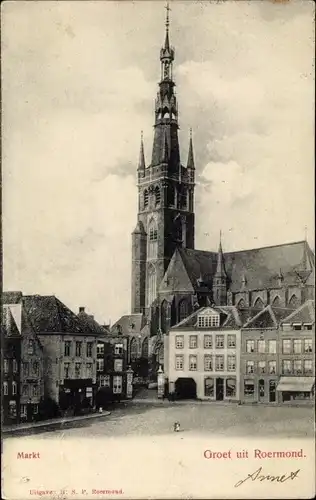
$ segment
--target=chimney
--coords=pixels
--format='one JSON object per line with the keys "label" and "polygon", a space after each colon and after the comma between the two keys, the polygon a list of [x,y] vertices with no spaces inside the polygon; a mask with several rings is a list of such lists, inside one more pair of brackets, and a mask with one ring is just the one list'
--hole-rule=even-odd
{"label": "chimney", "polygon": [[81,307],[83,306],[79,307],[79,314],[82,313],[86,312],[85,311],[85,307]]}

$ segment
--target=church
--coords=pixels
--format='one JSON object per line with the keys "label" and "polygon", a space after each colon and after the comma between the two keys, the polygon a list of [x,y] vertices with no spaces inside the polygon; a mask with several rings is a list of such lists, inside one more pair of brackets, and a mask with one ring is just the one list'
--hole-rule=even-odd
{"label": "church", "polygon": [[268,305],[295,309],[314,295],[314,255],[306,241],[302,241],[233,252],[226,252],[219,240],[217,252],[195,249],[195,221],[194,204],[195,174],[196,170],[192,134],[190,133],[187,161],[182,163],[178,135],[178,106],[173,75],[175,52],[169,41],[169,11],[167,7],[166,28],[164,44],[160,51],[161,74],[157,96],[155,102],[153,143],[151,160],[148,165],[145,160],[143,138],[141,138],[140,153],[137,170],[138,192],[138,212],[136,226],[132,234],[132,258],[131,315],[124,316],[114,325],[133,338],[137,329],[139,355],[150,352],[156,352],[158,358],[163,359],[163,354],[159,355],[158,348],[164,349],[160,334],[166,334],[170,327],[180,322],[198,308],[209,305],[234,306],[240,309],[250,308],[261,309]]}

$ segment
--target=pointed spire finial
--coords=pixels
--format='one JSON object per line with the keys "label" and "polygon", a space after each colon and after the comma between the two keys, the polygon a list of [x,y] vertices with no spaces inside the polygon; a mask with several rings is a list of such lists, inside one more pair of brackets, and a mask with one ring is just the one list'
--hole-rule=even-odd
{"label": "pointed spire finial", "polygon": [[220,229],[220,236],[218,253],[217,258],[217,264],[216,275],[219,276],[225,276],[226,274],[225,272],[224,259],[222,247],[222,232]]}
{"label": "pointed spire finial", "polygon": [[306,224],[304,227],[304,240],[307,241],[307,231],[308,229]]}
{"label": "pointed spire finial", "polygon": [[143,136],[143,130],[141,130],[141,138],[140,151],[138,167],[138,170],[144,170],[145,168],[145,157],[144,153]]}
{"label": "pointed spire finial", "polygon": [[194,157],[193,146],[192,132],[192,128],[190,128],[189,131],[189,148],[188,155],[187,168],[195,169]]}

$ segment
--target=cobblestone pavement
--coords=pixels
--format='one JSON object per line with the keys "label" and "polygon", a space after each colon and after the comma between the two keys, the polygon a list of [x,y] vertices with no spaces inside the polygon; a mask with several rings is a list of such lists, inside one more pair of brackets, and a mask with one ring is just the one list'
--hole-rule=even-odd
{"label": "cobblestone pavement", "polygon": [[[162,405],[129,403],[123,403],[115,408],[110,408],[111,414],[97,419],[69,422],[61,429],[43,428],[32,430],[32,434],[42,438],[51,438],[68,437],[72,438],[89,437],[93,438],[128,436],[165,435],[171,433],[174,421],[179,421],[182,429],[186,434],[203,435],[207,434],[219,437],[274,437],[294,437],[299,438],[310,437],[314,436],[314,421],[313,408],[265,407],[254,406],[202,405],[189,404],[185,405]],[[25,436],[31,435],[30,431],[25,431]]]}

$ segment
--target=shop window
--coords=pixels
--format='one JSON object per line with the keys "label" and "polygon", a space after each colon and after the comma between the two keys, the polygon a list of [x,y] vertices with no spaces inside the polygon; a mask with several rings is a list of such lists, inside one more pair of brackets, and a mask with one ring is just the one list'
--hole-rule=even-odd
{"label": "shop window", "polygon": [[206,378],[204,382],[204,393],[206,397],[214,397],[214,379],[212,378]]}
{"label": "shop window", "polygon": [[244,392],[245,396],[254,396],[254,381],[252,380],[245,380],[244,383]]}
{"label": "shop window", "polygon": [[236,395],[236,379],[234,378],[230,378],[226,379],[226,397],[231,398],[235,397]]}

